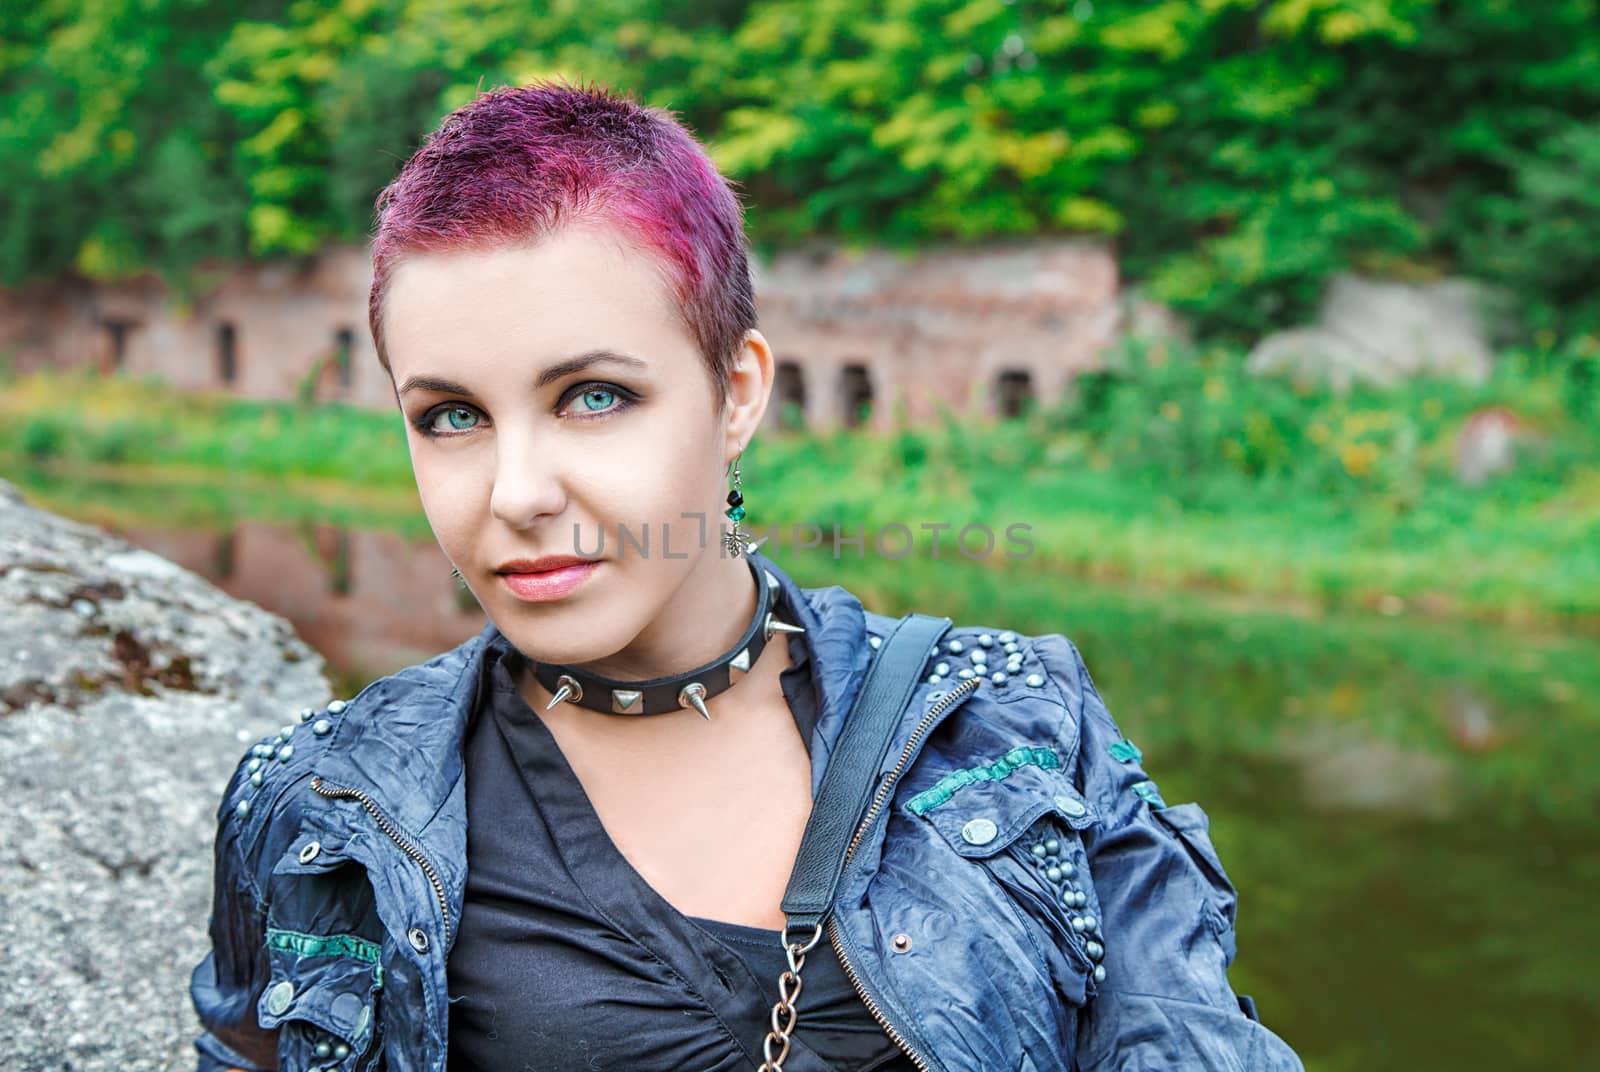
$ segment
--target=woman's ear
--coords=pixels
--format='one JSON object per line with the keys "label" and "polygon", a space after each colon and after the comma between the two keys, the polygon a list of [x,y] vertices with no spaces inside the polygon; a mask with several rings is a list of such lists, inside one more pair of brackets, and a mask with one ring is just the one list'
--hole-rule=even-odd
{"label": "woman's ear", "polygon": [[[749,444],[760,426],[769,401],[775,378],[775,363],[770,346],[758,330],[752,329],[746,332],[744,342],[731,363],[725,408],[726,437],[733,444]],[[731,465],[732,455],[725,461]]]}

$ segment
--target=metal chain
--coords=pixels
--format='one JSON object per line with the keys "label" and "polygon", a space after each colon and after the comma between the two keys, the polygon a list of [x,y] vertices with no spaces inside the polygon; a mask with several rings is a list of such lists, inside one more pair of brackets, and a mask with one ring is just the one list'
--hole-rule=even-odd
{"label": "metal chain", "polygon": [[[771,1027],[763,1042],[763,1062],[756,1072],[781,1072],[783,1061],[787,1058],[791,1045],[790,1038],[799,1015],[794,1003],[802,988],[800,973],[807,953],[817,945],[823,933],[823,924],[819,922],[812,937],[805,944],[789,941],[787,926],[782,934],[789,967],[778,978],[780,997],[772,1010]],[[774,1056],[773,1050],[774,1044],[781,1044],[782,1049]]]}

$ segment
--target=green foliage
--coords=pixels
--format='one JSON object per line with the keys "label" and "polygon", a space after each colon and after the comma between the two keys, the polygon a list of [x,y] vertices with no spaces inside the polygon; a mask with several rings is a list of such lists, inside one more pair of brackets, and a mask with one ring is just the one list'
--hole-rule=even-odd
{"label": "green foliage", "polygon": [[1462,4],[1433,0],[892,0],[866,6],[846,0],[565,0],[537,6],[502,0],[335,0],[109,0],[86,9],[54,0],[0,13],[0,188],[7,190],[0,241],[0,282],[68,271],[109,279],[150,267],[175,274],[209,257],[296,255],[368,234],[373,196],[441,116],[485,88],[555,74],[614,85],[674,111],[700,135],[751,202],[750,227],[764,247],[821,235],[896,245],[1048,232],[1115,236],[1128,273],[1220,335],[1240,338],[1306,315],[1330,273],[1351,268],[1416,278],[1456,271],[1512,286],[1534,325],[1568,334],[1600,326],[1595,288],[1600,189],[1600,7],[1595,0]]}
{"label": "green foliage", "polygon": [[181,396],[160,381],[76,374],[33,374],[8,381],[0,401],[0,455],[92,467],[112,465],[131,468],[178,467],[285,479],[336,479],[360,485],[402,490],[412,480],[403,428],[396,417],[332,403],[307,404],[241,399],[222,394]]}
{"label": "green foliage", "polygon": [[1513,188],[1508,194],[1486,198],[1479,208],[1487,229],[1469,238],[1466,245],[1498,276],[1521,279],[1545,299],[1535,311],[1563,310],[1569,319],[1600,326],[1600,241],[1600,123],[1564,127],[1542,140],[1533,151],[1517,156],[1511,161]]}
{"label": "green foliage", "polygon": [[5,52],[0,53],[0,189],[7,191],[0,209],[0,282],[72,270],[96,279],[117,279],[151,267],[175,275],[204,258],[244,256],[245,181],[231,150],[242,134],[234,117],[214,101],[201,69],[248,5],[211,4],[200,0],[113,0],[88,6],[58,1],[7,6],[0,20]]}
{"label": "green foliage", "polygon": [[1414,381],[1397,390],[1359,389],[1340,395],[1246,373],[1240,351],[1126,347],[1109,366],[1045,419],[1049,434],[1080,443],[1089,469],[1116,474],[1120,485],[1185,512],[1236,517],[1252,503],[1277,502],[1294,524],[1310,532],[1358,516],[1380,543],[1396,537],[1423,541],[1456,528],[1469,533],[1482,522],[1487,489],[1464,489],[1455,478],[1456,445],[1471,414],[1489,407],[1508,406],[1527,427],[1516,450],[1516,474],[1493,485],[1495,507],[1529,511],[1530,524],[1561,526],[1574,506],[1600,534],[1600,515],[1583,504],[1585,481],[1600,479],[1600,425],[1593,421],[1598,346],[1588,339],[1567,347],[1513,352],[1501,358],[1489,383],[1473,386],[1450,379]]}
{"label": "green foliage", "polygon": [[[1215,588],[1376,609],[1407,602],[1514,618],[1532,613],[1600,615],[1600,423],[1589,418],[1600,346],[1586,340],[1507,353],[1485,385],[1423,379],[1387,393],[1358,389],[1344,395],[1247,374],[1238,348],[1127,348],[1102,372],[1080,375],[1064,404],[985,428],[951,419],[936,428],[902,429],[886,435],[766,438],[752,446],[750,472],[782,497],[756,514],[853,532],[921,521],[986,525],[998,534],[1011,522],[1027,522],[1047,564],[1091,577],[1173,588]],[[1513,471],[1479,488],[1461,485],[1455,474],[1459,437],[1474,412],[1505,405],[1526,424]],[[924,554],[933,540],[917,532]]]}
{"label": "green foliage", "polygon": [[58,457],[62,452],[62,445],[65,438],[65,429],[60,421],[47,415],[39,415],[30,419],[21,426],[17,439],[18,453],[30,460],[37,461]]}

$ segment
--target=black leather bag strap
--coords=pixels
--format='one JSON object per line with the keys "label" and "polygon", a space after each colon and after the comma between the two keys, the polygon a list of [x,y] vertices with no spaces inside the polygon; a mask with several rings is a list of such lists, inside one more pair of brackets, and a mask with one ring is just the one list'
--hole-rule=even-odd
{"label": "black leather bag strap", "polygon": [[848,844],[870,801],[892,736],[935,643],[951,623],[951,619],[914,613],[902,617],[883,641],[859,691],[824,772],[781,906],[791,928],[810,932],[820,927],[831,911]]}

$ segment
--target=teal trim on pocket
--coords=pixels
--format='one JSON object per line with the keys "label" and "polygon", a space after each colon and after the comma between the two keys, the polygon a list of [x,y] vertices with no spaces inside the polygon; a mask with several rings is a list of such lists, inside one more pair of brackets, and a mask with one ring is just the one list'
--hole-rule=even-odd
{"label": "teal trim on pocket", "polygon": [[1142,761],[1142,753],[1131,740],[1123,739],[1110,745],[1108,751],[1114,759],[1124,763],[1133,763]]}
{"label": "teal trim on pocket", "polygon": [[280,929],[268,929],[265,940],[268,948],[290,952],[302,957],[325,956],[345,956],[373,964],[377,980],[381,986],[380,948],[378,944],[354,935],[345,934],[325,935],[311,935]]}
{"label": "teal trim on pocket", "polygon": [[946,775],[931,787],[913,796],[905,805],[913,814],[920,815],[950,800],[958,789],[977,782],[1002,780],[1021,767],[1031,765],[1043,768],[1060,768],[1059,754],[1052,748],[1020,746],[1009,751],[995,761],[954,771]]}
{"label": "teal trim on pocket", "polygon": [[1142,781],[1131,785],[1132,791],[1148,803],[1151,807],[1160,809],[1167,807],[1157,787],[1152,781]]}

